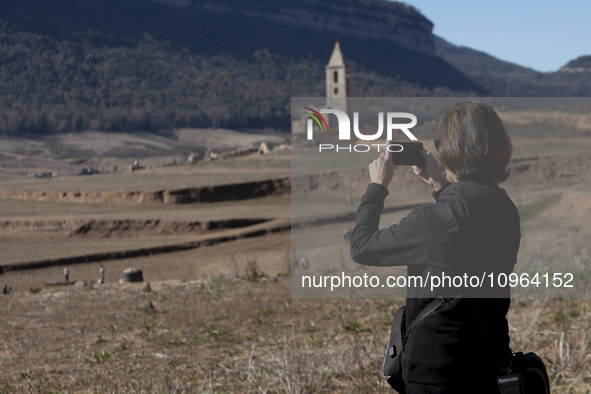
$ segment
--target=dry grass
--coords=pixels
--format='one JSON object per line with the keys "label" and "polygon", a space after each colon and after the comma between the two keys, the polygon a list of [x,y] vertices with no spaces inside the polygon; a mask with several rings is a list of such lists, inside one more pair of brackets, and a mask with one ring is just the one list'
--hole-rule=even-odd
{"label": "dry grass", "polygon": [[[341,300],[291,298],[289,281],[279,277],[262,281],[226,280],[151,282],[151,291],[145,292],[145,285],[105,285],[98,289],[78,288],[43,290],[38,294],[23,293],[2,298],[0,330],[3,346],[0,353],[0,389],[10,393],[50,392],[183,393],[316,393],[324,392],[359,393],[391,392],[380,376],[381,360],[393,312],[404,300],[363,299]],[[509,316],[513,350],[537,351],[547,363],[554,393],[584,393],[590,390],[588,333],[591,323],[591,309],[587,300],[514,300]]]}
{"label": "dry grass", "polygon": [[539,299],[537,300],[514,300],[509,316],[511,338],[513,351],[536,351],[546,362],[553,392],[558,393],[591,393],[591,372],[590,368],[591,356],[588,334],[591,327],[591,305],[588,300],[568,299]]}

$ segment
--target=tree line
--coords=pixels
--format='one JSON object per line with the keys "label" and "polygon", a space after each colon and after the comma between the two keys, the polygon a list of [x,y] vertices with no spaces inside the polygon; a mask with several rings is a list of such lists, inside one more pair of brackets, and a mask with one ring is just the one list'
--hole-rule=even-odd
{"label": "tree line", "polygon": [[[178,128],[218,127],[239,128],[268,127],[290,130],[290,97],[324,97],[324,64],[314,59],[292,59],[262,50],[244,58],[221,55],[210,56],[195,54],[146,35],[136,43],[124,46],[96,46],[89,40],[57,40],[48,36],[12,29],[5,23],[0,26],[0,131],[5,135],[40,135],[87,130],[120,131],[157,131]],[[357,68],[355,72],[354,94],[359,96],[426,95],[442,94],[441,90],[428,90],[400,80],[385,77]]]}

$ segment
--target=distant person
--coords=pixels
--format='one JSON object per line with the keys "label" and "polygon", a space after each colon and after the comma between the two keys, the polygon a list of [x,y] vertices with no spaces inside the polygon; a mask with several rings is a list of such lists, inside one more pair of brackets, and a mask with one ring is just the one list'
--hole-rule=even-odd
{"label": "distant person", "polygon": [[12,289],[10,286],[8,289],[8,295],[11,295],[12,293]]}
{"label": "distant person", "polygon": [[100,278],[100,283],[104,283],[104,279],[105,271],[104,267],[101,265],[99,270]]}
{"label": "distant person", "polygon": [[350,229],[347,229],[343,230],[343,235],[345,244],[350,244],[351,235],[352,231]]}
{"label": "distant person", "polygon": [[3,289],[3,295],[7,295],[8,293],[8,287],[6,284]]}
{"label": "distant person", "polygon": [[115,172],[116,174],[117,170],[117,166],[114,166],[113,168],[113,172]]}
{"label": "distant person", "polygon": [[[413,166],[413,172],[434,189],[435,204],[415,208],[397,224],[379,231],[380,214],[397,166],[393,165],[390,152],[384,153],[368,166],[371,180],[358,208],[350,245],[351,257],[356,263],[373,266],[407,266],[407,275],[424,278],[444,272],[450,276],[460,276],[464,272],[483,272],[509,275],[514,269],[521,238],[519,212],[505,191],[497,185],[509,177],[508,165],[512,152],[511,141],[503,123],[493,108],[483,102],[470,100],[461,102],[445,110],[441,118],[442,139],[434,141],[442,167],[430,152],[422,150],[426,163],[421,167]],[[435,294],[418,286],[408,286],[406,303],[406,323],[412,322],[430,303],[444,296],[443,304],[415,327],[405,340],[401,360],[403,385],[407,394],[439,393],[472,394],[499,393],[496,377],[509,365],[511,353],[507,314],[510,304],[510,288],[504,288],[492,298],[472,298],[474,289],[449,287]],[[444,229],[451,229],[450,239]],[[442,220],[451,226],[442,227]]]}
{"label": "distant person", "polygon": [[308,269],[309,267],[309,262],[304,256],[300,261],[300,263],[303,269]]}
{"label": "distant person", "polygon": [[69,269],[66,267],[65,269],[64,267],[64,273],[66,283],[68,280],[69,282],[69,277],[70,273]]}

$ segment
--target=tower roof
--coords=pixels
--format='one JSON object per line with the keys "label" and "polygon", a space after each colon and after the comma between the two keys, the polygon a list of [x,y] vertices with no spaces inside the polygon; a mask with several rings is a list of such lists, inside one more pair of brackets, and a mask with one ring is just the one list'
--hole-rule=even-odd
{"label": "tower roof", "polygon": [[346,65],[344,58],[341,51],[339,42],[337,41],[335,45],[328,64],[326,65],[329,66],[342,66]]}

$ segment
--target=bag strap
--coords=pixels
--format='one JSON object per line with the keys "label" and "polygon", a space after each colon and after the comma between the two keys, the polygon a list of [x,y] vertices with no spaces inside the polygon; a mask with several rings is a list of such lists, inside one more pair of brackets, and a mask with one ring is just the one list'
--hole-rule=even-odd
{"label": "bag strap", "polygon": [[[434,212],[438,222],[443,230],[444,234],[447,236],[459,230],[460,228],[455,218],[455,216],[448,202],[446,200],[445,202],[439,203],[432,205]],[[451,248],[451,242],[450,245]],[[457,257],[456,260],[457,263]]]}
{"label": "bag strap", "polygon": [[[458,268],[462,274],[464,274],[450,239],[449,235],[459,230],[461,230],[449,203],[446,201],[432,205],[436,218],[442,229],[453,255]],[[472,296],[469,288],[466,289],[473,304],[478,317],[486,336],[491,349],[494,354],[495,348],[489,335],[485,325],[479,312],[476,304]]]}
{"label": "bag strap", "polygon": [[402,339],[402,344],[405,345],[410,335],[414,330],[419,323],[432,313],[438,309],[443,305],[452,299],[452,297],[444,298],[440,296],[427,305],[417,316],[410,324],[406,330],[404,335]]}
{"label": "bag strap", "polygon": [[[446,236],[460,229],[459,226],[451,209],[448,203],[444,201],[444,203],[432,205],[435,214],[439,223],[443,229]],[[410,324],[406,330],[402,340],[405,346],[408,337],[420,322],[443,305],[453,299],[453,297],[444,298],[440,296],[434,300],[424,308]],[[461,294],[455,297],[461,297]],[[449,243],[449,238],[447,236],[448,241]]]}
{"label": "bag strap", "polygon": [[412,321],[409,327],[413,329],[424,319],[440,307],[445,303],[451,299],[444,299],[443,297],[439,297],[435,299],[421,311],[417,317]]}

